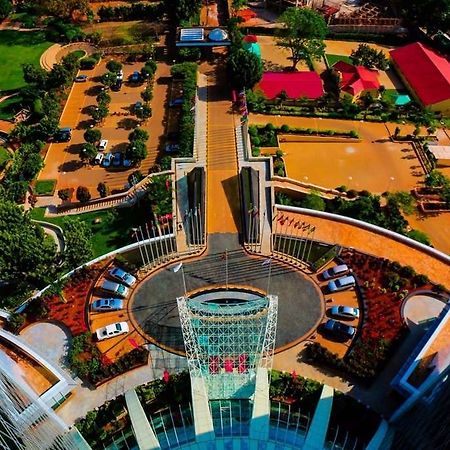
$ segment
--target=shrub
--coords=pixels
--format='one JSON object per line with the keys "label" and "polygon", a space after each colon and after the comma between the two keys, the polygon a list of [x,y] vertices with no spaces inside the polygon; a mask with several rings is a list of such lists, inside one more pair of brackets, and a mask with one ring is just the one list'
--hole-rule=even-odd
{"label": "shrub", "polygon": [[351,189],[347,191],[347,197],[351,199],[358,197],[358,191],[355,190],[355,189]]}
{"label": "shrub", "polygon": [[251,137],[251,139],[252,145],[256,146],[260,146],[261,144],[261,139],[257,136],[253,137]]}
{"label": "shrub", "polygon": [[355,130],[351,130],[349,133],[349,136],[352,138],[358,138],[359,136],[357,132]]}
{"label": "shrub", "polygon": [[275,131],[276,128],[275,127],[272,123],[267,123],[265,127],[266,130],[269,131]]}
{"label": "shrub", "polygon": [[261,152],[260,147],[253,147],[252,150],[252,155],[256,157],[260,156]]}
{"label": "shrub", "polygon": [[344,185],[342,185],[337,187],[336,186],[336,190],[340,192],[347,192],[348,188]]}
{"label": "shrub", "polygon": [[26,319],[20,314],[14,313],[9,317],[8,322],[8,326],[13,333],[17,333],[24,323]]}
{"label": "shrub", "polygon": [[429,279],[426,275],[422,274],[417,274],[414,278],[414,284],[417,286],[421,286],[425,285],[429,283]]}
{"label": "shrub", "polygon": [[71,190],[70,188],[66,188],[64,189],[58,190],[58,196],[61,200],[66,201],[70,199],[71,195]]}
{"label": "shrub", "polygon": [[276,157],[278,158],[282,158],[283,156],[283,151],[281,149],[277,149],[276,152]]}
{"label": "shrub", "polygon": [[280,131],[284,133],[286,133],[290,131],[290,129],[289,125],[285,124],[284,124],[280,127]]}
{"label": "shrub", "polygon": [[413,267],[409,266],[404,266],[400,269],[399,274],[403,277],[408,278],[412,278],[416,273]]}
{"label": "shrub", "polygon": [[76,193],[76,197],[79,202],[83,203],[87,202],[91,199],[91,195],[88,188],[83,186],[79,186],[77,189]]}
{"label": "shrub", "polygon": [[97,187],[97,191],[99,192],[100,197],[104,198],[105,197],[108,195],[108,189],[105,183],[101,182],[100,182]]}
{"label": "shrub", "polygon": [[248,132],[251,137],[255,137],[258,136],[258,128],[254,125],[250,125],[248,128]]}
{"label": "shrub", "polygon": [[122,71],[122,65],[120,62],[113,60],[111,60],[107,62],[106,67],[110,72],[119,72],[121,69]]}

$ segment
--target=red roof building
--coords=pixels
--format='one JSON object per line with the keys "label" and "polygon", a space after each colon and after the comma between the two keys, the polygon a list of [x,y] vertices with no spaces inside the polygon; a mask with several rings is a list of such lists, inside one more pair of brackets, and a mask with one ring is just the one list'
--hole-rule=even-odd
{"label": "red roof building", "polygon": [[429,107],[433,110],[449,114],[450,112],[450,61],[430,48],[418,42],[390,51],[390,55],[395,67],[400,74],[403,80],[415,96],[425,107]]}
{"label": "red roof building", "polygon": [[303,98],[314,99],[321,97],[324,93],[322,81],[318,74],[313,71],[300,71],[298,72],[264,72],[261,80],[257,86],[263,93],[266,98],[273,99],[277,97],[282,91],[286,92],[288,98],[293,99]]}
{"label": "red roof building", "polygon": [[363,66],[355,66],[343,61],[338,61],[333,65],[333,69],[340,73],[340,85],[341,91],[355,97],[357,97],[364,93],[369,92],[373,93],[377,92],[380,87],[378,76],[379,74],[377,70],[369,69]]}

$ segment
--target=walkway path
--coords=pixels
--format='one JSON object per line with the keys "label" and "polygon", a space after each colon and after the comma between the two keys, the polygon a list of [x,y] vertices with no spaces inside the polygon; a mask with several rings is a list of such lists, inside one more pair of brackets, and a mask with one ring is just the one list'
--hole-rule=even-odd
{"label": "walkway path", "polygon": [[90,44],[86,42],[76,42],[62,46],[59,44],[55,44],[50,47],[41,55],[40,60],[40,64],[43,69],[50,71],[56,63],[59,63],[63,57],[70,53],[78,50],[82,50],[86,52],[86,55],[90,55],[96,52],[97,48]]}
{"label": "walkway path", "polygon": [[208,131],[207,135],[208,149],[207,166],[208,170],[207,185],[207,203],[208,207],[207,228],[208,234],[215,233],[238,233],[240,224],[239,205],[238,171],[234,129],[234,120],[231,108],[231,102],[228,97],[227,84],[225,77],[225,68],[219,63],[213,72],[209,73],[208,88]]}

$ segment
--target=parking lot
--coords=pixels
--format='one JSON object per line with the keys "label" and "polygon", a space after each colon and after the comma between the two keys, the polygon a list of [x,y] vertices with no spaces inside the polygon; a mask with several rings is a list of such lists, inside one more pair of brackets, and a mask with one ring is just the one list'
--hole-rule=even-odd
{"label": "parking lot", "polygon": [[[106,58],[94,69],[79,72],[88,76],[88,81],[80,83],[74,83],[61,118],[60,126],[72,128],[72,140],[67,143],[52,143],[49,147],[45,160],[45,166],[38,179],[57,179],[56,190],[81,186],[88,187],[93,198],[98,197],[97,187],[100,182],[105,183],[111,192],[122,189],[126,186],[129,174],[137,168],[105,167],[83,164],[79,157],[79,152],[83,147],[85,130],[94,123],[88,113],[90,107],[97,105],[96,98],[102,87],[100,76],[107,71],[105,66],[108,59]],[[125,63],[123,67],[124,82],[119,92],[108,91],[111,96],[108,117],[96,127],[102,131],[102,139],[108,139],[107,152],[125,152],[129,133],[139,124],[133,112],[133,105],[138,101],[142,101],[140,94],[145,88],[144,84],[132,84],[127,81],[130,74],[141,69],[143,63]],[[164,144],[166,131],[165,120],[166,105],[168,100],[170,67],[163,63],[159,63],[155,77],[153,92],[154,100],[150,102],[152,109],[152,117],[140,126],[149,133],[150,138],[147,143],[148,155],[138,169],[145,175],[156,162],[158,155]]]}

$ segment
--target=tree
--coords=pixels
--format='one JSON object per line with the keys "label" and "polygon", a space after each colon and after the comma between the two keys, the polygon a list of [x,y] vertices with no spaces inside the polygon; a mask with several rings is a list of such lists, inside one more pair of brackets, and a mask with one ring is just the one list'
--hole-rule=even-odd
{"label": "tree", "polygon": [[84,134],[84,139],[89,143],[94,143],[100,141],[102,136],[101,130],[93,128],[91,129],[92,128],[88,129],[87,129]]}
{"label": "tree", "polygon": [[62,228],[63,228],[65,244],[65,249],[63,253],[64,266],[68,270],[75,268],[88,261],[93,258],[93,251],[91,242],[92,238],[92,233],[87,223],[84,222],[77,217],[68,217],[64,219]]}
{"label": "tree", "polygon": [[42,158],[39,154],[35,153],[28,156],[24,161],[22,165],[22,175],[25,180],[31,181],[39,172],[43,167],[44,163]]}
{"label": "tree", "polygon": [[292,55],[291,57],[294,70],[300,61],[304,61],[310,64],[312,60],[317,60],[323,57],[325,49],[324,39],[326,35],[327,29],[326,24],[322,16],[313,10],[305,8],[299,8],[289,7],[281,15],[278,20],[283,26],[277,33],[277,45],[290,50]]}
{"label": "tree", "polygon": [[99,106],[91,109],[90,114],[91,116],[97,123],[100,122],[108,116],[109,112],[109,110],[107,106],[103,104],[99,104]]}
{"label": "tree", "polygon": [[117,73],[121,70],[122,70],[123,65],[119,62],[114,60],[109,60],[106,65],[106,67],[110,72]]}
{"label": "tree", "polygon": [[147,86],[145,90],[141,92],[141,98],[145,101],[143,102],[148,102],[152,100],[153,96],[152,88],[151,86]]}
{"label": "tree", "polygon": [[150,106],[146,103],[145,103],[142,107],[135,110],[136,117],[144,121],[145,121],[152,116],[152,110]]}
{"label": "tree", "polygon": [[6,18],[12,11],[13,10],[13,6],[11,0],[0,0],[0,20],[2,20]]}
{"label": "tree", "polygon": [[352,61],[355,65],[361,65],[368,68],[376,68],[382,70],[386,70],[388,66],[388,61],[383,51],[381,50],[377,50],[364,43],[361,43],[356,50],[352,52],[350,57]]}
{"label": "tree", "polygon": [[[12,202],[0,198],[0,277],[2,282],[16,286],[22,283],[34,287],[41,287],[52,279],[56,252],[56,247],[53,240],[47,240],[43,228],[32,222],[28,214],[24,212],[22,208]],[[4,305],[8,299],[1,294],[0,306]]]}
{"label": "tree", "polygon": [[100,182],[97,187],[97,191],[98,191],[101,198],[103,198],[107,196],[108,194],[108,189],[106,184],[102,182]]}
{"label": "tree", "polygon": [[231,83],[236,89],[241,89],[243,88],[252,89],[257,82],[261,79],[263,70],[262,62],[258,56],[244,49],[236,49],[238,50],[231,51],[228,60],[228,71]]}
{"label": "tree", "polygon": [[23,75],[24,79],[27,83],[36,84],[38,88],[43,88],[47,81],[48,72],[41,68],[33,64],[24,64],[22,67]]}
{"label": "tree", "polygon": [[104,90],[98,94],[96,98],[97,102],[100,104],[108,105],[111,101],[111,96]]}
{"label": "tree", "polygon": [[91,195],[88,188],[83,186],[79,186],[77,189],[76,193],[76,197],[79,202],[83,203],[87,202],[91,199]]}
{"label": "tree", "polygon": [[67,188],[63,189],[58,190],[58,196],[62,201],[66,201],[70,199],[71,195],[71,189]]}
{"label": "tree", "polygon": [[97,147],[92,143],[88,142],[84,144],[83,149],[79,152],[80,159],[84,162],[90,161],[94,159],[97,154]]}
{"label": "tree", "polygon": [[309,194],[302,200],[301,205],[304,208],[311,209],[319,211],[325,211],[325,203],[323,199],[316,193],[313,192]]}
{"label": "tree", "polygon": [[40,0],[39,5],[43,11],[55,16],[62,18],[72,18],[73,13],[77,11],[81,14],[86,14],[90,11],[89,4],[89,0]]}
{"label": "tree", "polygon": [[106,85],[104,86],[110,87],[117,83],[117,73],[111,72],[106,72],[106,73],[102,75],[101,80],[102,84]]}
{"label": "tree", "polygon": [[139,140],[142,141],[146,141],[149,139],[149,135],[147,131],[141,128],[136,128],[129,134],[128,138],[130,142]]}
{"label": "tree", "polygon": [[41,138],[45,140],[49,137],[54,135],[58,130],[59,128],[59,122],[57,118],[49,116],[44,116],[40,121],[36,128],[39,132],[41,134]]}
{"label": "tree", "polygon": [[147,150],[145,142],[141,140],[137,140],[130,143],[127,150],[126,155],[129,160],[134,164],[137,164],[147,157]]}

